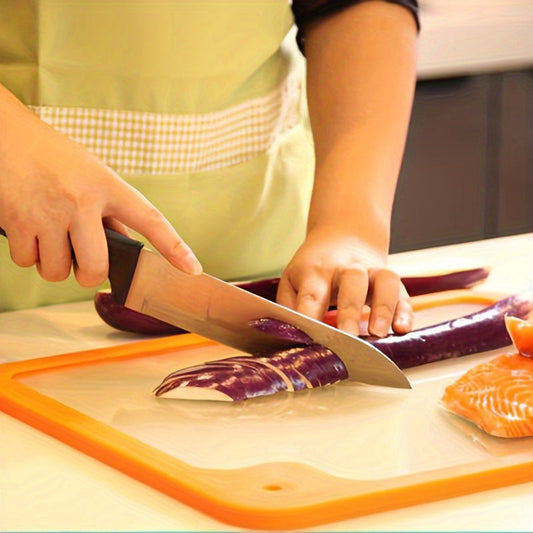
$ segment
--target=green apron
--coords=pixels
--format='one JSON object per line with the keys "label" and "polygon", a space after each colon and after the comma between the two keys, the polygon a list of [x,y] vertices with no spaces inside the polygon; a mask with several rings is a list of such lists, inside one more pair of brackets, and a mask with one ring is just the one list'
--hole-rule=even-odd
{"label": "green apron", "polygon": [[[206,272],[228,280],[251,279],[279,275],[304,237],[313,175],[314,159],[303,84],[305,66],[294,41],[291,10],[288,0],[225,1],[221,0],[0,0],[0,81],[45,121],[85,144],[156,205],[196,253]],[[34,269],[21,269],[11,262],[6,239],[0,239],[0,311],[31,307],[93,298],[94,289],[82,289],[72,277],[60,283],[43,282]]]}

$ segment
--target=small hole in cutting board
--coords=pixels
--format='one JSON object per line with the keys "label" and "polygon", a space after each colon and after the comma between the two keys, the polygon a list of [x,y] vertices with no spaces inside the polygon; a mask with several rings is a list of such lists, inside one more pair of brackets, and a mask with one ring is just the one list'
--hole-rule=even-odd
{"label": "small hole in cutting board", "polygon": [[264,490],[271,491],[278,491],[283,489],[284,488],[280,485],[275,484],[271,484],[263,487]]}

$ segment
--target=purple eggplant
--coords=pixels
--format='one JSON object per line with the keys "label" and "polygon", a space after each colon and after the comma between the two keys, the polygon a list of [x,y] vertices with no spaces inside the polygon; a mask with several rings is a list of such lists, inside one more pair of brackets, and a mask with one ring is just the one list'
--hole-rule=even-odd
{"label": "purple eggplant", "polygon": [[276,366],[281,371],[288,375],[301,375],[308,388],[312,388],[332,384],[342,380],[347,379],[348,375],[345,367],[341,360],[329,349],[319,344],[312,343],[277,352],[269,357],[262,357],[265,363]]}
{"label": "purple eggplant", "polygon": [[[470,288],[484,281],[490,275],[490,269],[487,267],[477,267],[458,270],[444,271],[432,274],[413,276],[402,276],[401,279],[409,295],[412,296],[448,290]],[[270,300],[275,301],[279,283],[279,278],[271,278],[254,281],[238,283],[239,287]]]}
{"label": "purple eggplant", "polygon": [[533,297],[529,294],[516,294],[501,300],[492,305],[471,314],[465,316],[413,331],[403,335],[391,335],[387,337],[367,340],[391,359],[402,369],[432,362],[500,348],[513,344],[505,326],[505,316],[511,316],[525,319],[533,309]]}
{"label": "purple eggplant", "polygon": [[[95,294],[94,301],[96,312],[107,324],[119,330],[148,335],[169,335],[183,333],[184,330],[167,323],[126,308],[116,303],[110,292],[100,291]],[[402,279],[410,296],[461,288],[467,288],[483,281],[489,274],[489,268],[475,268],[459,271],[455,271],[426,276],[404,277]],[[243,282],[236,284],[241,288],[275,302],[279,281],[278,277],[249,282]],[[327,323],[336,324],[336,310],[331,310],[326,318]]]}
{"label": "purple eggplant", "polygon": [[470,288],[484,281],[490,273],[490,269],[485,267],[474,268],[440,273],[439,274],[418,276],[403,276],[401,279],[409,295],[412,296],[457,289],[465,289]]}
{"label": "purple eggplant", "polygon": [[[237,401],[272,394],[281,391],[293,391],[333,384],[348,378],[344,364],[332,351],[323,346],[309,342],[308,336],[293,326],[287,328],[279,320],[266,318],[259,321],[254,321],[251,326],[286,340],[301,339],[302,345],[274,353],[268,357],[239,356],[182,369],[167,376],[155,391],[156,395],[193,399],[223,399]],[[477,312],[402,335],[391,335],[385,338],[368,338],[369,342],[379,349],[403,369],[432,362],[499,348],[510,345],[511,341],[505,323],[506,317],[527,318],[533,311],[533,298],[528,294],[517,294],[501,300]],[[204,394],[202,388],[208,389]]]}
{"label": "purple eggplant", "polygon": [[[468,315],[409,332],[403,335],[390,335],[383,338],[367,337],[366,340],[381,351],[403,369],[432,362],[500,348],[513,344],[505,323],[505,317],[514,317],[525,319],[533,310],[533,296],[529,294],[516,294],[501,300],[492,305]],[[281,328],[278,320],[269,319],[262,322],[261,330],[285,339],[285,330]],[[291,338],[296,338],[295,332],[291,332]]]}
{"label": "purple eggplant", "polygon": [[97,313],[103,321],[112,327],[119,330],[144,335],[170,335],[174,334],[185,333],[184,330],[160,320],[127,308],[115,302],[112,293],[107,291],[98,291],[94,297],[94,305]]}
{"label": "purple eggplant", "polygon": [[279,283],[279,277],[275,277],[247,282],[242,282],[235,284],[239,287],[271,301],[276,301],[276,297]]}

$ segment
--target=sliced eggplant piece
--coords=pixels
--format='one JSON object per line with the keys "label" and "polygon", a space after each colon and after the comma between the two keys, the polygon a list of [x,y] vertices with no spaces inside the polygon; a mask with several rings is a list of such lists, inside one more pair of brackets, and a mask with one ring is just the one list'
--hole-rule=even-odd
{"label": "sliced eggplant piece", "polygon": [[[300,346],[274,353],[272,356],[264,358],[270,364],[274,365],[287,375],[291,377],[299,375],[303,377],[302,382],[306,384],[308,388],[313,388],[332,384],[348,378],[348,374],[345,366],[342,362],[331,350],[319,344],[307,344],[309,345]],[[297,384],[293,382],[296,390]]]}
{"label": "sliced eggplant piece", "polygon": [[[240,364],[248,365],[253,371],[258,365],[267,367],[277,373],[280,378],[286,383],[288,392],[292,392],[306,388],[304,383],[302,387],[301,379],[292,379],[297,376],[289,376],[289,374],[284,372],[274,365],[270,364],[265,357],[256,357],[243,355],[230,358],[229,361],[235,361],[242,363]],[[221,361],[228,361],[227,359]],[[296,388],[294,387],[296,382]]]}
{"label": "sliced eggplant piece", "polygon": [[250,327],[282,339],[302,345],[313,343],[313,339],[307,334],[295,326],[287,323],[278,319],[265,317],[258,319],[249,322]]}
{"label": "sliced eggplant piece", "polygon": [[239,362],[228,363],[228,359],[223,365],[216,362],[185,369],[173,373],[166,377],[154,392],[156,396],[163,396],[169,398],[198,400],[241,401],[259,396],[269,395],[288,390],[286,382],[280,377],[278,372],[264,365],[259,364],[253,367]]}
{"label": "sliced eggplant piece", "polygon": [[[169,374],[155,390],[155,394],[160,397],[199,400],[241,401],[259,396],[267,396],[283,391],[291,392],[333,384],[348,377],[344,365],[334,353],[321,345],[311,344],[277,352],[269,357],[238,356],[210,362],[192,367],[185,368]],[[198,389],[206,389],[205,395]]]}

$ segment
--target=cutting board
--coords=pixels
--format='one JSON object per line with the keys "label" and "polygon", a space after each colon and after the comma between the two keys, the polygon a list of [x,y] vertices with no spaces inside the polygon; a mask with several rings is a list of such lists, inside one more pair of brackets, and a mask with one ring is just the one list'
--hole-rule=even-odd
{"label": "cutting board", "polygon": [[[438,403],[445,388],[468,368],[505,350],[490,352],[423,366],[406,371],[414,389],[409,391],[367,386],[359,383],[345,382],[318,390],[282,394],[240,403],[179,401],[153,397],[152,392],[165,375],[178,368],[204,361],[234,355],[235,350],[190,334],[148,340],[112,347],[0,365],[0,409],[11,415],[118,470],[225,523],[250,529],[286,530],[319,525],[367,514],[533,480],[533,439],[504,440],[488,436],[474,426],[445,411]],[[455,291],[417,300],[417,326],[468,313],[490,301],[490,297],[468,291]]]}

